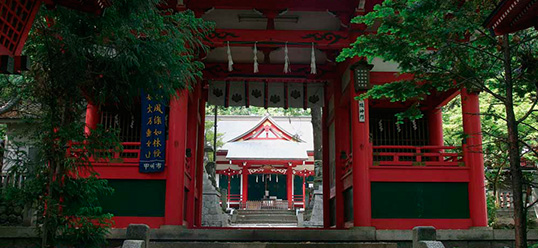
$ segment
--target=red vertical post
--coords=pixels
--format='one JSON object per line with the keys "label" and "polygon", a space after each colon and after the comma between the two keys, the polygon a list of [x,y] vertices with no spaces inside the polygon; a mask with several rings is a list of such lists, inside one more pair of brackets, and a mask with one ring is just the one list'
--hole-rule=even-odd
{"label": "red vertical post", "polygon": [[188,184],[185,186],[188,188],[187,195],[187,206],[185,206],[186,215],[186,219],[189,227],[193,227],[195,219],[195,195],[196,191],[195,188],[196,168],[197,158],[196,154],[197,144],[198,138],[197,137],[198,129],[197,131],[198,124],[199,96],[200,92],[199,88],[195,87],[191,94],[188,104],[187,135],[187,150],[191,151],[186,156],[189,164],[187,173],[189,176]]}
{"label": "red vertical post", "polygon": [[197,199],[198,199],[196,207],[197,209],[195,223],[196,226],[201,227],[202,216],[203,190],[203,178],[204,168],[203,170],[204,162],[204,151],[205,145],[204,141],[205,123],[205,101],[201,96],[200,101],[200,105],[198,113],[200,117],[200,121],[198,124],[198,138],[196,166],[196,179]]}
{"label": "red vertical post", "polygon": [[334,117],[335,135],[334,139],[335,143],[334,145],[335,149],[335,197],[335,218],[336,228],[344,228],[345,217],[343,191],[344,191],[342,178],[343,174],[343,167],[345,160],[341,158],[341,153],[346,150],[345,146],[350,143],[345,141],[349,135],[345,115],[345,109],[340,106],[340,102],[342,95],[341,85],[340,81],[337,80],[333,82],[333,87],[335,106],[334,111],[335,115]]}
{"label": "red vertical post", "polygon": [[242,195],[241,199],[242,201],[242,205],[241,207],[246,209],[246,206],[248,198],[248,167],[245,165],[243,165],[242,174]]}
{"label": "red vertical post", "polygon": [[437,108],[432,110],[431,110],[428,115],[429,137],[429,144],[433,146],[442,146],[444,145],[443,134],[443,126],[442,113],[441,109]]}
{"label": "red vertical post", "polygon": [[168,160],[166,164],[166,184],[165,207],[165,225],[183,225],[184,197],[185,187],[184,183],[185,177],[185,154],[186,144],[187,114],[188,91],[183,89],[179,94],[170,100],[169,127],[169,139],[167,143],[167,153]]}
{"label": "red vertical post", "polygon": [[[288,205],[288,209],[292,209],[293,207],[293,167],[289,166],[287,169],[287,193]],[[278,174],[277,175],[278,177]]]}
{"label": "red vertical post", "polygon": [[487,226],[487,211],[485,193],[484,161],[482,147],[482,138],[479,103],[478,93],[470,92],[465,88],[461,90],[461,96],[463,120],[463,130],[466,138],[464,140],[464,160],[466,164],[470,169],[469,196],[469,200],[470,216],[474,227]]}
{"label": "red vertical post", "polygon": [[88,135],[91,133],[91,130],[96,129],[98,124],[100,120],[99,111],[98,106],[95,105],[89,102],[87,105],[86,115],[85,122],[86,123],[85,128],[85,134]]}
{"label": "red vertical post", "polygon": [[228,182],[227,187],[227,196],[228,208],[230,205],[230,201],[231,197],[230,199],[231,187],[231,175],[228,175],[227,178]]}
{"label": "red vertical post", "polygon": [[305,194],[306,190],[306,176],[303,176],[303,180],[302,189],[303,208],[306,208],[306,200],[305,202],[306,192]]}
{"label": "red vertical post", "polygon": [[[354,217],[354,226],[371,226],[371,196],[369,172],[370,160],[372,155],[371,146],[369,139],[369,99],[364,99],[364,120],[359,120],[360,102],[352,99],[351,102],[351,117],[353,145],[353,195]],[[354,97],[357,95],[350,94]]]}
{"label": "red vertical post", "polygon": [[330,203],[329,205],[330,197],[330,183],[329,160],[329,151],[328,146],[329,148],[328,125],[328,111],[327,100],[324,107],[322,113],[322,143],[323,141],[322,148],[323,146],[322,172],[323,180],[322,178],[323,200],[323,216],[324,228],[330,228]]}

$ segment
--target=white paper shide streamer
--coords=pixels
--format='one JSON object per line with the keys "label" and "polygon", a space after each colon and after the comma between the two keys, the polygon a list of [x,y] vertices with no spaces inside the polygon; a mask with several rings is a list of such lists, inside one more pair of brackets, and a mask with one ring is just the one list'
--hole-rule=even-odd
{"label": "white paper shide streamer", "polygon": [[311,65],[311,69],[310,73],[313,74],[317,74],[316,61],[315,52],[314,43],[312,43],[311,58],[311,62],[310,67]]}
{"label": "white paper shide streamer", "polygon": [[229,40],[227,43],[227,51],[228,67],[228,71],[232,71],[233,69],[233,63],[234,65],[233,61],[230,48],[229,44]]}
{"label": "white paper shide streamer", "polygon": [[255,42],[253,51],[254,55],[254,66],[253,71],[254,73],[258,73],[259,71],[258,64],[259,66],[258,62],[257,51],[258,53],[257,46],[257,42]]}
{"label": "white paper shide streamer", "polygon": [[291,71],[289,63],[291,62],[289,62],[288,49],[287,42],[286,42],[284,50],[285,56],[284,73],[289,73]]}

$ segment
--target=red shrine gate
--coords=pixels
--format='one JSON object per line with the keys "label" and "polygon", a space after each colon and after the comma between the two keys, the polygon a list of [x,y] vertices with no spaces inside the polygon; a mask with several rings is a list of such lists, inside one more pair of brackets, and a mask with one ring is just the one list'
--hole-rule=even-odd
{"label": "red shrine gate", "polygon": [[[353,100],[373,85],[391,82],[412,75],[397,75],[397,65],[375,59],[368,65],[359,59],[335,63],[335,56],[341,48],[346,47],[360,34],[373,31],[365,27],[348,23],[351,17],[369,12],[380,1],[356,0],[333,1],[327,0],[305,1],[292,1],[286,0],[246,2],[235,0],[186,0],[181,7],[193,10],[200,17],[217,23],[217,31],[207,39],[212,49],[205,58],[204,80],[192,85],[192,91],[183,90],[169,103],[165,172],[151,174],[139,173],[138,168],[140,141],[134,140],[124,143],[126,149],[115,156],[124,160],[95,163],[95,170],[116,189],[116,194],[104,207],[114,213],[117,227],[124,227],[131,223],[146,223],[155,228],[165,225],[182,225],[192,228],[201,228],[201,198],[203,163],[205,105],[215,92],[224,106],[242,105],[291,107],[295,104],[307,108],[313,103],[323,106],[323,162],[324,226],[338,228],[357,226],[371,226],[380,229],[408,229],[420,225],[430,225],[443,229],[460,229],[487,225],[481,131],[478,104],[478,94],[464,89],[433,93],[420,103],[426,119],[401,125],[394,124],[394,114],[407,108],[415,102],[391,102],[387,100]],[[463,107],[463,129],[467,136],[461,147],[448,147],[443,144],[441,107],[461,92]],[[86,120],[89,132],[99,124],[120,126],[138,119],[134,115],[125,122],[103,117],[119,114],[120,110],[100,110],[90,103],[87,110]],[[258,71],[253,70],[253,62],[260,58]],[[241,100],[235,93],[242,82]],[[311,87],[321,88],[315,96],[311,94]],[[213,91],[218,83],[223,87],[221,91]],[[294,88],[301,89],[299,95],[292,93]],[[282,97],[273,97],[273,92],[280,92]],[[258,52],[254,57],[252,51],[255,45]],[[290,71],[283,72],[286,63]]]}

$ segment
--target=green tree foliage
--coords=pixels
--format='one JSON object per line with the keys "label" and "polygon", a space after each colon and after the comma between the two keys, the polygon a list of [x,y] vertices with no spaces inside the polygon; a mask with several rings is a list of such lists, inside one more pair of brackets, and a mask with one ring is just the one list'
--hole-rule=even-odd
{"label": "green tree foliage", "polygon": [[[519,31],[513,34],[495,37],[481,25],[495,7],[496,1],[486,0],[456,1],[416,0],[386,0],[380,5],[376,5],[373,12],[354,18],[352,22],[365,24],[371,27],[377,27],[375,32],[359,36],[350,48],[344,49],[339,57],[339,61],[356,56],[372,59],[378,57],[399,63],[401,72],[413,74],[413,78],[383,85],[377,85],[360,97],[387,98],[393,101],[414,101],[414,106],[398,116],[400,118],[420,118],[420,101],[433,92],[464,87],[472,91],[479,91],[487,94],[495,99],[494,105],[501,106],[502,112],[483,112],[503,124],[497,127],[506,129],[506,139],[501,142],[506,146],[511,176],[511,186],[514,192],[516,247],[526,247],[526,233],[525,214],[526,208],[523,204],[523,187],[531,183],[523,179],[520,156],[527,151],[536,154],[535,148],[525,140],[525,135],[519,126],[524,126],[536,130],[535,126],[525,121],[538,119],[536,107],[538,79],[538,33],[534,30]],[[529,107],[518,113],[513,107],[527,102]],[[495,132],[500,130],[485,130]]]}
{"label": "green tree foliage", "polygon": [[[37,16],[24,52],[31,57],[34,64],[21,82],[29,81],[23,89],[40,108],[38,118],[29,120],[34,128],[31,137],[40,151],[37,162],[12,169],[29,176],[22,191],[16,194],[36,209],[43,247],[69,246],[82,247],[100,247],[105,241],[105,235],[111,224],[111,215],[103,212],[99,205],[99,196],[112,192],[104,180],[98,179],[92,168],[92,161],[108,158],[120,149],[117,130],[105,130],[100,126],[89,135],[84,133],[83,115],[88,101],[98,106],[120,104],[128,107],[136,103],[141,90],[164,98],[174,95],[180,89],[190,88],[201,76],[202,63],[194,59],[205,49],[201,40],[212,27],[189,11],[178,13],[168,10],[157,10],[158,0],[115,0],[112,6],[106,9],[101,17],[60,7],[53,10],[43,8]],[[10,91],[2,91],[8,93],[18,90],[13,83]]]}

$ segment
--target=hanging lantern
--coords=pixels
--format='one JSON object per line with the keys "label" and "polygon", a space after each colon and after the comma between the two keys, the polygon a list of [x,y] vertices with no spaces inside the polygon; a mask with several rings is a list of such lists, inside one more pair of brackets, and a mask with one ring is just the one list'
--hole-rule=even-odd
{"label": "hanging lantern", "polygon": [[256,183],[258,183],[258,175],[256,175]]}
{"label": "hanging lantern", "polygon": [[353,71],[355,92],[357,93],[361,90],[367,90],[371,88],[370,81],[370,72],[374,65],[368,64],[366,61],[362,60],[353,65],[351,68]]}
{"label": "hanging lantern", "polygon": [[262,178],[261,176],[262,179],[262,182],[265,182],[265,174],[262,174]]}
{"label": "hanging lantern", "polygon": [[269,177],[269,181],[272,181],[272,175],[270,173]]}
{"label": "hanging lantern", "polygon": [[276,182],[278,183],[279,176],[277,174],[276,177]]}

